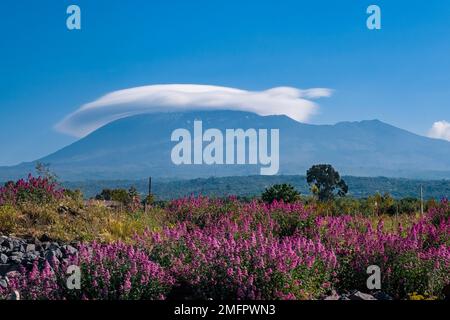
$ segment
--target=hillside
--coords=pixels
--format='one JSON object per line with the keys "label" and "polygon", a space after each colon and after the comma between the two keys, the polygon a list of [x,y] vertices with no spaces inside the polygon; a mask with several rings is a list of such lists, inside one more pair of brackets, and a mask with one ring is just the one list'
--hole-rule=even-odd
{"label": "hillside", "polygon": [[[303,194],[308,194],[309,190],[305,176],[294,175],[292,176],[245,176],[201,178],[189,180],[179,180],[169,181],[157,179],[153,182],[152,191],[159,200],[173,199],[193,195],[200,195],[221,197],[231,195],[250,197],[260,195],[268,187],[274,184],[285,183],[291,184]],[[385,178],[381,177],[371,178],[345,176],[344,179],[349,186],[349,195],[358,198],[363,198],[376,193],[388,193],[397,198],[405,198],[409,197],[418,198],[420,194],[420,187],[423,187],[425,199],[432,198],[439,199],[445,197],[450,197],[450,180],[416,180],[397,178]],[[147,179],[135,180],[99,181],[67,182],[63,186],[72,189],[81,189],[87,198],[93,197],[105,188],[111,189],[136,187],[141,194],[148,194],[148,183]]]}

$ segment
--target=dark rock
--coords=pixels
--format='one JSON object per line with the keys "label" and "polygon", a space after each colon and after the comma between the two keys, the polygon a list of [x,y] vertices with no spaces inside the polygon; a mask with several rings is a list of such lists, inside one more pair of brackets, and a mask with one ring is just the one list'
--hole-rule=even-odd
{"label": "dark rock", "polygon": [[381,291],[377,291],[372,294],[372,295],[375,299],[380,300],[393,300],[393,298],[387,294]]}
{"label": "dark rock", "polygon": [[447,284],[443,289],[442,291],[446,301],[449,301],[450,299],[450,284]]}
{"label": "dark rock", "polygon": [[74,255],[78,252],[78,250],[72,246],[70,245],[63,245],[65,246],[61,246],[63,247],[61,248],[65,256]]}
{"label": "dark rock", "polygon": [[0,288],[6,289],[8,287],[8,283],[6,279],[0,279]]}
{"label": "dark rock", "polygon": [[57,250],[50,250],[46,251],[44,255],[45,259],[49,262],[52,262],[53,258],[61,259],[63,256],[63,255],[60,249],[55,249]]}
{"label": "dark rock", "polygon": [[10,296],[9,295],[8,300],[20,300],[20,293],[17,291],[13,291],[15,292],[12,292]]}
{"label": "dark rock", "polygon": [[22,259],[23,261],[22,257],[16,256],[12,256],[9,258],[9,262],[14,264],[18,265],[22,264]]}
{"label": "dark rock", "polygon": [[9,239],[4,239],[1,245],[3,247],[8,249],[9,250],[13,250],[14,246],[13,242]]}
{"label": "dark rock", "polygon": [[359,291],[357,291],[352,293],[347,297],[351,300],[377,300],[375,297],[369,294],[366,294]]}
{"label": "dark rock", "polygon": [[19,239],[12,239],[13,249],[15,251],[19,251],[24,252],[25,250],[24,241]]}
{"label": "dark rock", "polygon": [[36,254],[36,252],[28,252],[25,256],[25,258],[29,261],[34,261],[38,259],[39,257],[39,253]]}
{"label": "dark rock", "polygon": [[11,258],[14,257],[23,258],[24,254],[24,253],[20,251],[16,251],[11,254]]}
{"label": "dark rock", "polygon": [[60,248],[60,245],[56,242],[52,242],[49,247],[50,250],[55,250]]}
{"label": "dark rock", "polygon": [[337,292],[333,290],[330,296],[325,297],[324,300],[339,300],[340,298],[340,297],[337,293]]}
{"label": "dark rock", "polygon": [[19,271],[20,267],[19,265],[15,264],[0,264],[0,276],[4,276],[13,271]]}
{"label": "dark rock", "polygon": [[38,239],[42,242],[48,242],[52,240],[47,234],[44,234]]}

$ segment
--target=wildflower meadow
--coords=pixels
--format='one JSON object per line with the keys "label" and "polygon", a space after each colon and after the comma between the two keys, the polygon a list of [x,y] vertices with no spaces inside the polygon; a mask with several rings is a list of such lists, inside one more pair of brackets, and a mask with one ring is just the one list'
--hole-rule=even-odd
{"label": "wildflower meadow", "polygon": [[[450,205],[445,199],[423,214],[383,216],[358,214],[326,215],[318,212],[315,204],[306,204],[300,199],[290,203],[275,201],[267,203],[257,199],[244,202],[235,198],[215,199],[204,197],[190,197],[171,201],[162,206],[154,205],[144,209],[118,211],[103,207],[99,204],[87,206],[76,202],[67,192],[41,178],[30,177],[26,180],[8,184],[0,190],[0,225],[3,234],[12,234],[39,237],[43,235],[52,239],[44,258],[39,255],[6,274],[6,285],[0,287],[0,299],[6,299],[13,293],[20,294],[21,299],[83,299],[88,300],[143,299],[150,300],[173,299],[233,299],[252,300],[275,299],[321,299],[335,292],[343,293],[358,290],[367,292],[367,266],[376,265],[380,270],[382,291],[394,299],[428,298],[443,299],[445,288],[450,282]],[[69,266],[76,266],[80,273],[78,289],[67,286]],[[61,255],[58,250],[50,250],[56,241],[72,244],[73,248]],[[60,211],[62,205],[74,209]],[[40,219],[46,210],[45,215],[52,219]],[[47,209],[41,209],[44,201]]]}

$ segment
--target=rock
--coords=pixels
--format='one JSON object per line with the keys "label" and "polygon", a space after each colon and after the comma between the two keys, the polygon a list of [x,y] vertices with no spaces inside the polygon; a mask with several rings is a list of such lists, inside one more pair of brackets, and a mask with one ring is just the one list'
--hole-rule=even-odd
{"label": "rock", "polygon": [[337,293],[337,292],[333,290],[331,295],[324,298],[326,299],[323,300],[339,300],[340,298],[340,297]]}
{"label": "rock", "polygon": [[38,259],[39,257],[39,255],[34,252],[28,252],[25,256],[25,257],[28,261],[32,262]]}
{"label": "rock", "polygon": [[38,239],[42,242],[47,242],[51,241],[51,238],[46,234],[44,234]]}
{"label": "rock", "polygon": [[35,245],[35,249],[36,251],[40,251],[42,247],[42,243],[39,239],[35,238],[31,240],[33,241],[30,243]]}
{"label": "rock", "polygon": [[0,264],[0,276],[4,276],[13,271],[17,271],[19,270],[20,266],[16,264]]}
{"label": "rock", "polygon": [[0,288],[6,289],[7,287],[8,289],[8,283],[6,279],[0,279]]}
{"label": "rock", "polygon": [[6,255],[2,253],[1,255],[0,253],[0,263],[2,264],[6,264],[8,260],[8,256],[6,256]]}
{"label": "rock", "polygon": [[60,249],[56,249],[55,251],[54,249],[54,253],[56,257],[56,258],[61,259],[63,258],[63,255],[61,250]]}
{"label": "rock", "polygon": [[25,254],[19,251],[15,251],[17,252],[13,252],[9,258],[9,261],[16,264],[21,264],[22,261]]}
{"label": "rock", "polygon": [[348,300],[346,301],[350,300],[349,298],[349,294],[345,293],[343,294],[341,294],[339,300]]}
{"label": "rock", "polygon": [[6,250],[13,250],[14,246],[13,242],[9,239],[8,238],[4,239],[1,245],[3,247],[8,249]]}
{"label": "rock", "polygon": [[42,246],[43,251],[49,250],[51,245],[51,243],[49,242],[44,242],[43,241]]}
{"label": "rock", "polygon": [[9,259],[10,262],[14,264],[18,265],[22,264],[22,257],[16,256],[11,256]]}
{"label": "rock", "polygon": [[444,296],[446,301],[449,301],[450,299],[450,284],[448,284],[443,288],[442,292]]}
{"label": "rock", "polygon": [[20,300],[20,294],[16,289],[8,298],[8,300]]}
{"label": "rock", "polygon": [[375,297],[369,294],[366,294],[359,291],[357,291],[350,294],[348,298],[351,300],[378,300]]}
{"label": "rock", "polygon": [[381,291],[377,291],[372,294],[372,296],[377,300],[393,300],[393,298],[387,294]]}
{"label": "rock", "polygon": [[32,252],[36,251],[36,245],[34,244],[27,244],[26,249],[25,253],[26,252]]}
{"label": "rock", "polygon": [[11,256],[11,257],[15,257],[14,256],[22,258],[24,255],[24,253],[20,251],[16,251],[12,253]]}
{"label": "rock", "polygon": [[19,239],[12,239],[13,250],[16,251],[25,252],[25,250],[24,241],[23,241]]}
{"label": "rock", "polygon": [[64,255],[68,256],[69,255],[75,255],[78,251],[77,249],[70,245],[64,245],[63,247],[62,245],[62,250],[64,254]]}
{"label": "rock", "polygon": [[52,242],[49,247],[50,250],[56,250],[60,248],[60,245],[56,242]]}
{"label": "rock", "polygon": [[52,262],[53,258],[61,259],[63,256],[63,255],[60,249],[55,249],[57,250],[49,250],[45,252],[44,257],[48,262]]}

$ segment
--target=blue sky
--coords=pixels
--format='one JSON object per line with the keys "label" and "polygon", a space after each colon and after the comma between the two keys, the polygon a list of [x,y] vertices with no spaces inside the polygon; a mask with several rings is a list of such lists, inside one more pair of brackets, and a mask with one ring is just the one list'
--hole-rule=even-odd
{"label": "blue sky", "polygon": [[[0,1],[0,165],[9,165],[36,159],[75,141],[74,137],[59,133],[54,128],[55,124],[82,105],[112,91],[143,85],[182,83],[215,85],[258,91],[280,86],[303,88],[325,87],[335,90],[331,97],[318,100],[321,109],[308,121],[317,124],[370,119],[378,119],[425,136],[435,121],[450,120],[450,2],[441,0],[419,1],[346,0],[340,1],[218,1],[164,1],[76,0],[68,1]],[[66,27],[66,8],[71,4],[80,5],[82,12],[82,31],[68,31]],[[366,8],[371,4],[378,4],[382,11],[382,30],[372,32],[366,28]]]}

